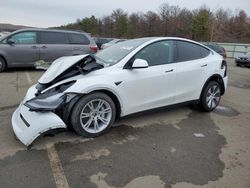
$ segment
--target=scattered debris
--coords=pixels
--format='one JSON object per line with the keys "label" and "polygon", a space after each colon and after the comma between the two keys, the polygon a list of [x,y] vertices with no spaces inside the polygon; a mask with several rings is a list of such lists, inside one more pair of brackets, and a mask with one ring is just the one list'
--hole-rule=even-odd
{"label": "scattered debris", "polygon": [[205,135],[201,133],[194,133],[194,136],[197,137],[205,137]]}

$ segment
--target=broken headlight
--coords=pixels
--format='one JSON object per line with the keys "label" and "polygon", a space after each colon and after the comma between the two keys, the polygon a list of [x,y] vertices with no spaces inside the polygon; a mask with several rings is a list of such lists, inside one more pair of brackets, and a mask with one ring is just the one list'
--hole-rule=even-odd
{"label": "broken headlight", "polygon": [[65,83],[63,84],[50,89],[44,93],[41,94],[25,102],[24,105],[28,107],[32,111],[51,111],[56,109],[57,108],[65,101],[66,97],[65,93],[62,93],[76,82],[74,81],[70,81],[72,82]]}

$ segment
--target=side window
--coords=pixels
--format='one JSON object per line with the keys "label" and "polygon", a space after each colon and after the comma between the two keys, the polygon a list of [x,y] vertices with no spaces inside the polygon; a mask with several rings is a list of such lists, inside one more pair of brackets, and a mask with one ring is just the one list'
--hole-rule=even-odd
{"label": "side window", "polygon": [[203,58],[209,55],[210,51],[207,49],[199,45],[184,41],[176,41],[177,52],[176,53],[176,62],[180,62],[194,60]]}
{"label": "side window", "polygon": [[36,32],[20,32],[22,33],[18,33],[10,37],[15,43],[16,44],[36,44],[37,42],[37,36]]}
{"label": "side window", "polygon": [[173,41],[169,41],[162,41],[151,44],[147,46],[140,51],[135,55],[134,59],[138,59],[137,58],[146,60],[148,62],[149,66],[161,65],[163,64],[172,63],[173,61]]}
{"label": "side window", "polygon": [[209,55],[210,54],[210,50],[207,49],[203,47],[200,47],[201,53],[202,58],[203,58]]}
{"label": "side window", "polygon": [[62,32],[51,32],[44,31],[40,32],[40,43],[43,44],[67,44],[69,43],[68,38],[66,34]]}
{"label": "side window", "polygon": [[90,42],[88,38],[83,34],[74,34],[73,33],[69,34],[70,36],[70,43],[73,44],[86,44],[84,45],[90,44]]}

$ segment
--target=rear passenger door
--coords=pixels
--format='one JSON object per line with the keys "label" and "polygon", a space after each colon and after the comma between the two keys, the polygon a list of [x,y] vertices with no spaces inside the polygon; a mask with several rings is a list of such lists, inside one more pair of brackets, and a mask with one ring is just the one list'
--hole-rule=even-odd
{"label": "rear passenger door", "polygon": [[207,72],[207,67],[209,59],[206,57],[210,54],[210,50],[207,49],[197,44],[187,41],[176,40],[174,44],[175,58],[177,72],[176,70],[176,97],[177,103],[182,102],[199,99],[200,93],[206,78]]}
{"label": "rear passenger door", "polygon": [[70,44],[71,44],[73,49],[72,54],[73,55],[87,54],[90,53],[92,54],[93,52],[90,47],[91,47],[90,45],[90,41],[84,34],[76,33],[69,33],[68,36],[69,34]]}
{"label": "rear passenger door", "polygon": [[39,33],[40,53],[40,60],[42,60],[46,62],[51,62],[58,58],[62,57],[63,56],[67,56],[71,55],[72,50],[72,46],[69,43],[69,39],[67,34],[63,32],[58,32],[44,31],[40,31]]}

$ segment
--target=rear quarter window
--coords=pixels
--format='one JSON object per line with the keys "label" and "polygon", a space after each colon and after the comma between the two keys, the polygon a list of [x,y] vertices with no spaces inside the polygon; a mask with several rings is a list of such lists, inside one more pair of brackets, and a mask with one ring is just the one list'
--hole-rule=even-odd
{"label": "rear quarter window", "polygon": [[176,50],[175,60],[176,62],[180,62],[194,60],[203,58],[209,55],[210,51],[202,46],[190,42],[184,41],[176,41],[175,52]]}
{"label": "rear quarter window", "polygon": [[201,46],[200,45],[201,57],[202,58],[206,57],[210,54],[210,50]]}
{"label": "rear quarter window", "polygon": [[82,44],[86,45],[90,44],[90,42],[88,38],[83,34],[73,34],[71,33],[69,34],[70,38],[69,36],[70,40],[70,43],[73,44]]}

